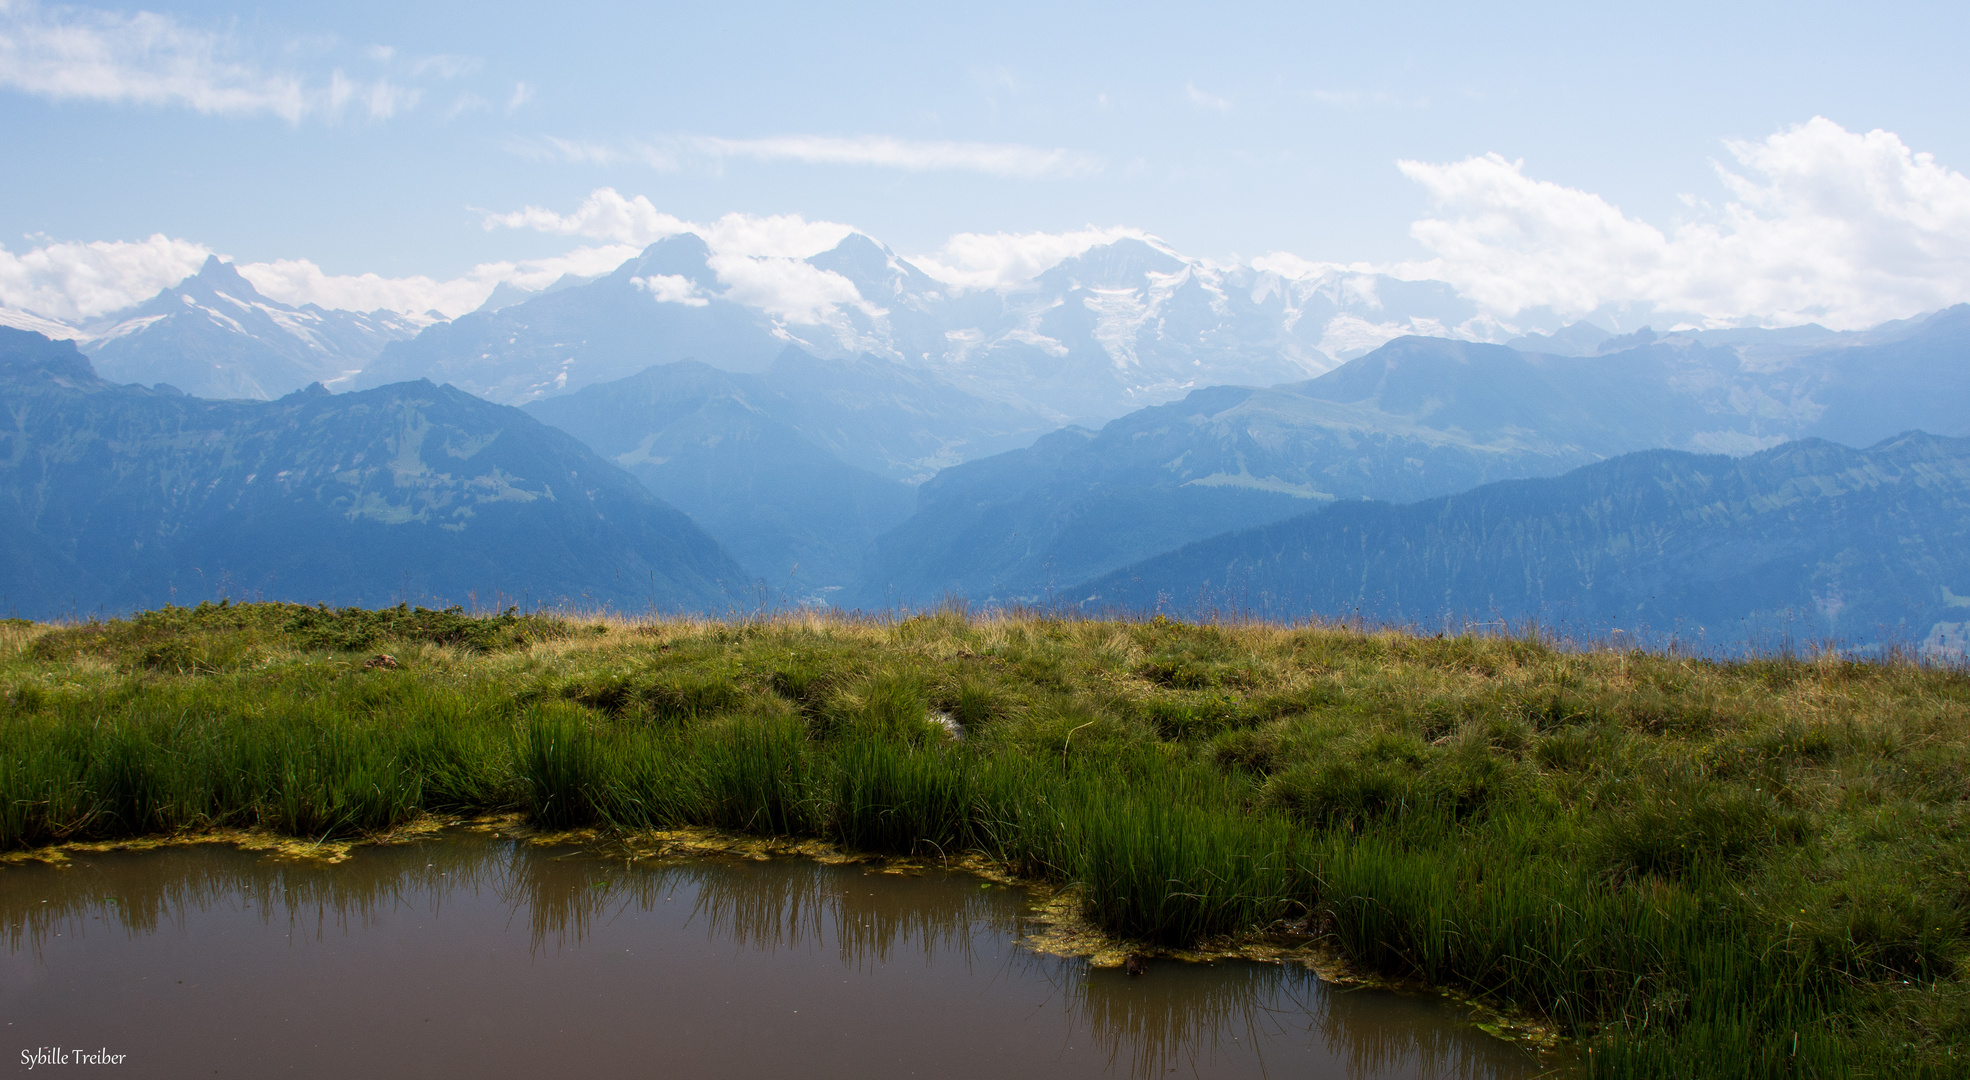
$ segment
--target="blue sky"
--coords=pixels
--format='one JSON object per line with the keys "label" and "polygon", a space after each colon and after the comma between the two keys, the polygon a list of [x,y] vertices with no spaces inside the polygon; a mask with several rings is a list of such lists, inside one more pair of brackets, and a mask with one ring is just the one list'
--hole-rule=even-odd
{"label": "blue sky", "polygon": [[[552,258],[572,243],[567,233],[485,226],[486,215],[534,206],[567,215],[601,187],[691,222],[737,213],[848,223],[908,254],[935,253],[953,234],[1052,232],[1119,226],[1149,231],[1185,253],[1220,259],[1284,251],[1311,260],[1389,264],[1439,257],[1483,230],[1469,190],[1397,165],[1447,166],[1497,154],[1530,181],[1590,196],[1664,235],[1817,187],[1840,137],[1881,130],[1934,162],[1920,198],[1941,201],[1912,241],[1925,255],[1888,276],[1950,276],[1966,263],[1955,181],[1970,164],[1965,5],[1148,5],[712,5],[425,4],[66,6],[0,0],[0,243],[17,260],[49,245],[173,238],[252,263],[307,259],[325,274],[453,279],[484,262]],[[1826,121],[1791,187],[1773,181],[1764,197],[1731,189],[1717,168],[1756,172],[1741,150],[1820,117]],[[1523,236],[1511,251],[1444,271],[1478,280],[1525,253]],[[1905,288],[1892,302],[1850,309],[1889,312],[1949,295]],[[1426,242],[1414,223],[1432,218],[1465,224]]]}

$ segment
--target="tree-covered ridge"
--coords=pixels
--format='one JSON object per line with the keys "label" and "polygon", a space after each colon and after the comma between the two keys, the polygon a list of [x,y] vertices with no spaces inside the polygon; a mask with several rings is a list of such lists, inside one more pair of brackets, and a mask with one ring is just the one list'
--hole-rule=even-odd
{"label": "tree-covered ridge", "polygon": [[1970,440],[1910,433],[1861,451],[1810,439],[1742,458],[1659,450],[1626,455],[1554,478],[1505,482],[1414,504],[1345,503],[1282,522],[1205,540],[1109,574],[1073,591],[1075,599],[1130,608],[1183,610],[1218,606],[1284,618],[1343,613],[1373,621],[1445,622],[1535,619],[1591,635],[1613,631],[1713,648],[1829,639],[1874,648],[1899,644],[1961,658],[1970,608]]}
{"label": "tree-covered ridge", "polygon": [[99,379],[72,344],[0,327],[0,397],[10,422],[0,430],[0,582],[12,612],[47,615],[235,596],[374,604],[427,597],[451,602],[568,601],[636,608],[717,608],[742,591],[749,577],[696,525],[570,437],[511,409],[423,381],[334,396],[317,387],[270,402],[208,401]]}

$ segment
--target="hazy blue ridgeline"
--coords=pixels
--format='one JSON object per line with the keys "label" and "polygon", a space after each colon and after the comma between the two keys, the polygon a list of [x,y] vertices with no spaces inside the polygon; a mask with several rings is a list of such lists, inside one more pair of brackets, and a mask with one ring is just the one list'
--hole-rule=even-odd
{"label": "hazy blue ridgeline", "polygon": [[1745,454],[1800,437],[1821,436],[1863,447],[1911,428],[1952,436],[1970,434],[1970,305],[1866,336],[1800,331],[1734,331],[1608,341],[1618,352],[1568,358],[1444,339],[1400,338],[1317,379],[1267,388],[1214,387],[1115,420],[1096,432],[1067,428],[1023,449],[947,469],[922,487],[915,515],[878,540],[856,602],[926,604],[952,589],[978,600],[1042,602],[1081,598],[1078,584],[1198,539],[1301,515],[1325,503],[1362,499],[1402,502],[1447,495],[1497,480],[1549,476],[1632,451],[1656,448]]}
{"label": "hazy blue ridgeline", "polygon": [[1595,638],[1619,628],[1636,644],[1669,640],[1708,650],[1832,640],[1859,645],[1906,644],[1961,657],[1970,615],[1970,584],[1970,441],[1910,433],[1859,451],[1821,440],[1796,441],[1743,459],[1663,450],[1632,453],[1554,478],[1502,482],[1412,505],[1351,501],[1281,522],[1203,540],[1087,582],[1070,594],[1096,608],[1245,611],[1288,620],[1323,614],[1458,630],[1468,623],[1534,621]]}
{"label": "hazy blue ridgeline", "polygon": [[511,408],[422,381],[333,396],[318,387],[273,401],[211,401],[99,379],[72,343],[0,327],[0,395],[12,423],[0,433],[0,604],[9,614],[46,618],[230,597],[376,605],[401,601],[605,605],[631,610],[718,609],[736,603],[751,579],[701,528],[575,440]]}

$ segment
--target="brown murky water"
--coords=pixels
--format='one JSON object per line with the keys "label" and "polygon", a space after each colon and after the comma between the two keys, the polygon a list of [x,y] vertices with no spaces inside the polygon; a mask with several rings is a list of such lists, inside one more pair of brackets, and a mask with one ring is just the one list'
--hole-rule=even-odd
{"label": "brown murky water", "polygon": [[[134,1077],[991,1077],[1519,1077],[1537,1070],[1530,1054],[1478,1032],[1454,1009],[1428,998],[1332,988],[1300,968],[1241,962],[1189,965],[1155,961],[1141,978],[1034,953],[1019,946],[1022,894],[957,874],[900,875],[802,861],[643,863],[484,838],[448,838],[411,846],[362,849],[340,866],[297,863],[216,845],[79,856],[63,869],[36,864],[1,867],[0,1049],[13,1073]],[[60,1048],[69,1064],[23,1064],[39,1048]],[[124,1055],[115,1066],[80,1063],[77,1050]]]}

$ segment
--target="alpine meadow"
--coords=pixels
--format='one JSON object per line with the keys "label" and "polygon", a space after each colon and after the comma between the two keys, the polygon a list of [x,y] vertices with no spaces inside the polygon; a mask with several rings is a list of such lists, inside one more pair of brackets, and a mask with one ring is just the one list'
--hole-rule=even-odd
{"label": "alpine meadow", "polygon": [[0,1015],[21,1069],[107,1064],[132,1077],[800,1077],[1919,1080],[1970,1078],[1970,122],[1969,11],[1917,0],[1867,8],[1673,4],[1646,12],[1507,5],[617,6],[0,4],[0,697]]}

